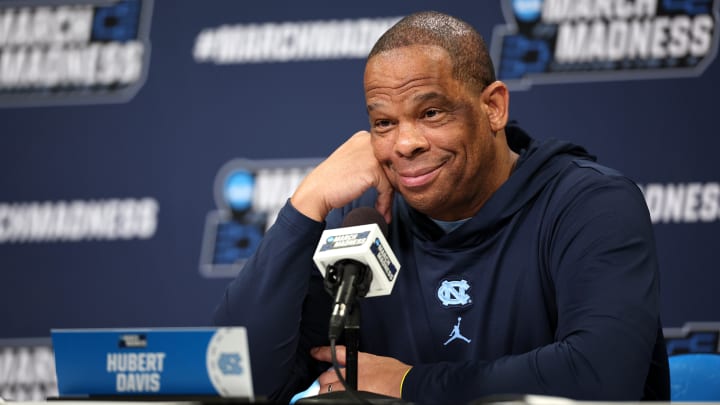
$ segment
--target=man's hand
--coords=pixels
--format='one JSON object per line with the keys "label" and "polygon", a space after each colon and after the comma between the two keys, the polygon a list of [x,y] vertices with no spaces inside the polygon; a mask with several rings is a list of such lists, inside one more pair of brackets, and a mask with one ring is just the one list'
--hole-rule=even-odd
{"label": "man's hand", "polygon": [[[358,356],[358,390],[372,392],[397,398],[401,398],[401,384],[404,377],[411,366],[403,363],[393,358],[373,355],[368,353],[360,352]],[[328,388],[332,383],[332,392],[344,389],[333,368],[321,374],[318,380],[320,387],[319,394],[330,392]],[[331,362],[330,346],[312,348],[311,354],[315,359],[325,362]],[[336,346],[338,364],[345,366],[345,346]],[[345,378],[344,368],[341,372]]]}
{"label": "man's hand", "polygon": [[356,133],[313,170],[303,181],[291,197],[291,202],[296,209],[305,215],[321,223],[333,208],[341,208],[360,196],[371,187],[375,187],[378,192],[378,199],[376,203],[376,208],[385,218],[388,224],[391,220],[391,210],[393,194],[393,190],[382,168],[374,155],[370,140],[371,134],[365,130]]}

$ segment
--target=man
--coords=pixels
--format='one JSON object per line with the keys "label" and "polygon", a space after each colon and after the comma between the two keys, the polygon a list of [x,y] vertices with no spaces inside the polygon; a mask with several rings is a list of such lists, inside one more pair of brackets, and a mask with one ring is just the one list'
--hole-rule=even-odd
{"label": "man", "polygon": [[[321,393],[343,389],[334,371],[327,369],[331,356],[326,341],[331,298],[323,289],[321,274],[313,267],[312,256],[322,230],[341,226],[343,216],[356,206],[374,205],[389,222],[388,240],[403,267],[391,295],[363,300],[357,388],[420,403],[459,403],[494,394],[530,393],[594,400],[669,400],[668,368],[659,316],[658,268],[651,225],[642,194],[630,179],[597,163],[581,147],[555,140],[537,141],[508,121],[509,95],[505,84],[495,80],[493,67],[481,36],[466,23],[441,13],[429,12],[407,16],[380,38],[367,59],[364,83],[371,132],[358,132],[308,175],[284,207],[256,253],[229,288],[216,313],[216,323],[247,326],[257,393],[285,400],[319,376]],[[345,359],[342,346],[337,357]]]}

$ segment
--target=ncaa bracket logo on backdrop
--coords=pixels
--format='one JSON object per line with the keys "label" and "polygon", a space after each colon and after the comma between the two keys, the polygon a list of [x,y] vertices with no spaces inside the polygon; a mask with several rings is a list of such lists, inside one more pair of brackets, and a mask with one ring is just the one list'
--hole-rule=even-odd
{"label": "ncaa bracket logo on backdrop", "polygon": [[150,47],[149,36],[153,0],[29,0],[3,2],[0,6],[0,107],[126,102],[135,95],[143,84],[148,70]]}
{"label": "ncaa bracket logo on backdrop", "polygon": [[511,89],[527,89],[535,84],[670,78],[699,76],[715,58],[718,45],[718,32],[715,26],[718,18],[718,0],[503,0],[502,7],[507,25],[494,27],[491,51],[498,75]]}
{"label": "ncaa bracket logo on backdrop", "polygon": [[207,214],[200,261],[200,273],[207,277],[233,277],[238,274],[247,259],[254,253],[266,231],[274,222],[279,211],[303,179],[321,161],[320,157],[307,159],[259,160],[235,159],[225,163],[217,173],[214,184],[214,196],[217,209]]}

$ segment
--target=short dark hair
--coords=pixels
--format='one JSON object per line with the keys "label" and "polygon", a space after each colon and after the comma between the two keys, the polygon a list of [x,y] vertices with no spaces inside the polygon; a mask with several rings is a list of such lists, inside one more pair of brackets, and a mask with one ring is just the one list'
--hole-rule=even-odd
{"label": "short dark hair", "polygon": [[453,66],[453,74],[456,79],[469,85],[472,89],[480,91],[496,80],[493,64],[482,36],[468,23],[455,17],[435,11],[425,11],[411,14],[402,19],[384,33],[375,44],[368,56],[368,60],[380,53],[402,47],[413,45],[425,45],[438,46],[444,49],[449,53]]}

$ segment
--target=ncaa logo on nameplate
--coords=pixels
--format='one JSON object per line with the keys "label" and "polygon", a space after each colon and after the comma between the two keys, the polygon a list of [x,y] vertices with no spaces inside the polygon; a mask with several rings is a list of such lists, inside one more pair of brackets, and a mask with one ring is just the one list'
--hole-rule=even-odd
{"label": "ncaa logo on nameplate", "polygon": [[502,9],[507,25],[495,26],[492,37],[491,54],[496,66],[498,79],[503,81],[512,89],[527,89],[536,84],[653,79],[699,76],[715,59],[718,46],[718,0],[503,0]]}
{"label": "ncaa logo on nameplate", "polygon": [[323,159],[317,158],[308,159],[262,160],[234,159],[224,164],[217,173],[214,183],[214,196],[217,209],[207,214],[200,261],[200,273],[207,277],[233,277],[238,274],[249,257],[254,253],[268,228],[274,223],[278,213],[304,178]]}
{"label": "ncaa logo on nameplate", "polygon": [[146,77],[150,58],[150,24],[153,0],[23,0],[0,2],[0,107],[127,102],[138,92]]}
{"label": "ncaa logo on nameplate", "polygon": [[470,284],[465,279],[457,280],[448,280],[446,279],[441,282],[437,290],[437,297],[445,308],[449,308],[466,307],[472,304],[472,300],[468,292],[470,288]]}

